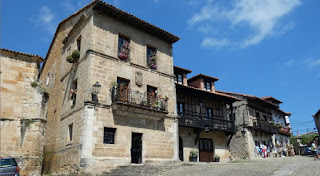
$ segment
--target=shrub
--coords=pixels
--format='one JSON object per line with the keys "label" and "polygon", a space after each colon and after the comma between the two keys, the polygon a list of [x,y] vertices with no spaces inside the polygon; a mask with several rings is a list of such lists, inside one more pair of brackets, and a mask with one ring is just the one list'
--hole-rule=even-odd
{"label": "shrub", "polygon": [[79,50],[73,50],[72,54],[72,58],[75,60],[76,60],[80,57],[80,53]]}

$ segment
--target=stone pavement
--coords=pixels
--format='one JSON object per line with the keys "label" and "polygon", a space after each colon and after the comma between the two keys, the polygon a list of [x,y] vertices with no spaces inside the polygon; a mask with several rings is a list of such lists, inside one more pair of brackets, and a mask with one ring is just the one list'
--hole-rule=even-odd
{"label": "stone pavement", "polygon": [[179,162],[174,164],[160,165],[138,165],[120,166],[114,169],[109,172],[105,172],[101,175],[118,176],[151,176],[149,175],[158,176],[226,176],[289,176],[287,175],[296,176],[320,176],[320,160],[314,160],[312,156],[293,156],[295,157],[272,158],[259,159],[249,160],[237,160],[232,162],[224,163],[201,163],[183,162]]}
{"label": "stone pavement", "polygon": [[161,173],[160,175],[167,176],[181,176],[179,175],[188,176],[202,175],[207,176],[269,176],[284,176],[288,175],[297,176],[320,176],[320,160],[315,162],[311,156],[295,156],[293,157],[276,158],[272,158],[249,160],[238,160],[233,162],[227,163],[198,163],[191,166],[186,167],[182,167]]}

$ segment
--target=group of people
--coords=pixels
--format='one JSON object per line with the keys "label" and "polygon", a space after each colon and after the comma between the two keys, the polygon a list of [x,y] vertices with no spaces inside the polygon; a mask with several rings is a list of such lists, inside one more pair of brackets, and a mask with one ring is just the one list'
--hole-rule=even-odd
{"label": "group of people", "polygon": [[256,140],[255,145],[255,147],[254,152],[256,157],[259,157],[266,158],[271,156],[270,152],[275,152],[276,154],[276,156],[282,156],[280,157],[289,156],[294,156],[295,154],[292,144],[287,146],[285,146],[281,144],[279,145],[278,143],[274,148],[272,144],[267,145],[267,143],[265,142],[257,142]]}
{"label": "group of people", "polygon": [[265,158],[270,156],[270,152],[272,151],[272,145],[267,145],[266,142],[257,142],[256,140],[255,145],[255,155],[256,157],[261,156],[259,157]]}

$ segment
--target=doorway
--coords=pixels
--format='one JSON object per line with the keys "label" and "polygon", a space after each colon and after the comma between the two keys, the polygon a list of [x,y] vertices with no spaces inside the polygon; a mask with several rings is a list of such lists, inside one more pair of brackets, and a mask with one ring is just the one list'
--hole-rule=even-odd
{"label": "doorway", "polygon": [[131,158],[131,163],[134,163],[138,164],[142,163],[142,133],[132,133],[132,137]]}
{"label": "doorway", "polygon": [[183,160],[183,141],[181,137],[179,135],[179,158],[182,162]]}
{"label": "doorway", "polygon": [[213,162],[214,149],[213,144],[213,143],[212,139],[202,138],[200,138],[199,141],[199,161],[202,162]]}

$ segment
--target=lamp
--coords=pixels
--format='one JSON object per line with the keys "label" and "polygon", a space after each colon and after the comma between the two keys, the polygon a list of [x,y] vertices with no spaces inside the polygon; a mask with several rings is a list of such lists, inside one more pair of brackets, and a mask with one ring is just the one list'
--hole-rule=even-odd
{"label": "lamp", "polygon": [[94,103],[98,103],[98,98],[97,94],[99,93],[101,88],[101,84],[98,83],[100,82],[96,82],[92,87],[92,93],[91,91],[92,96],[92,100]]}

